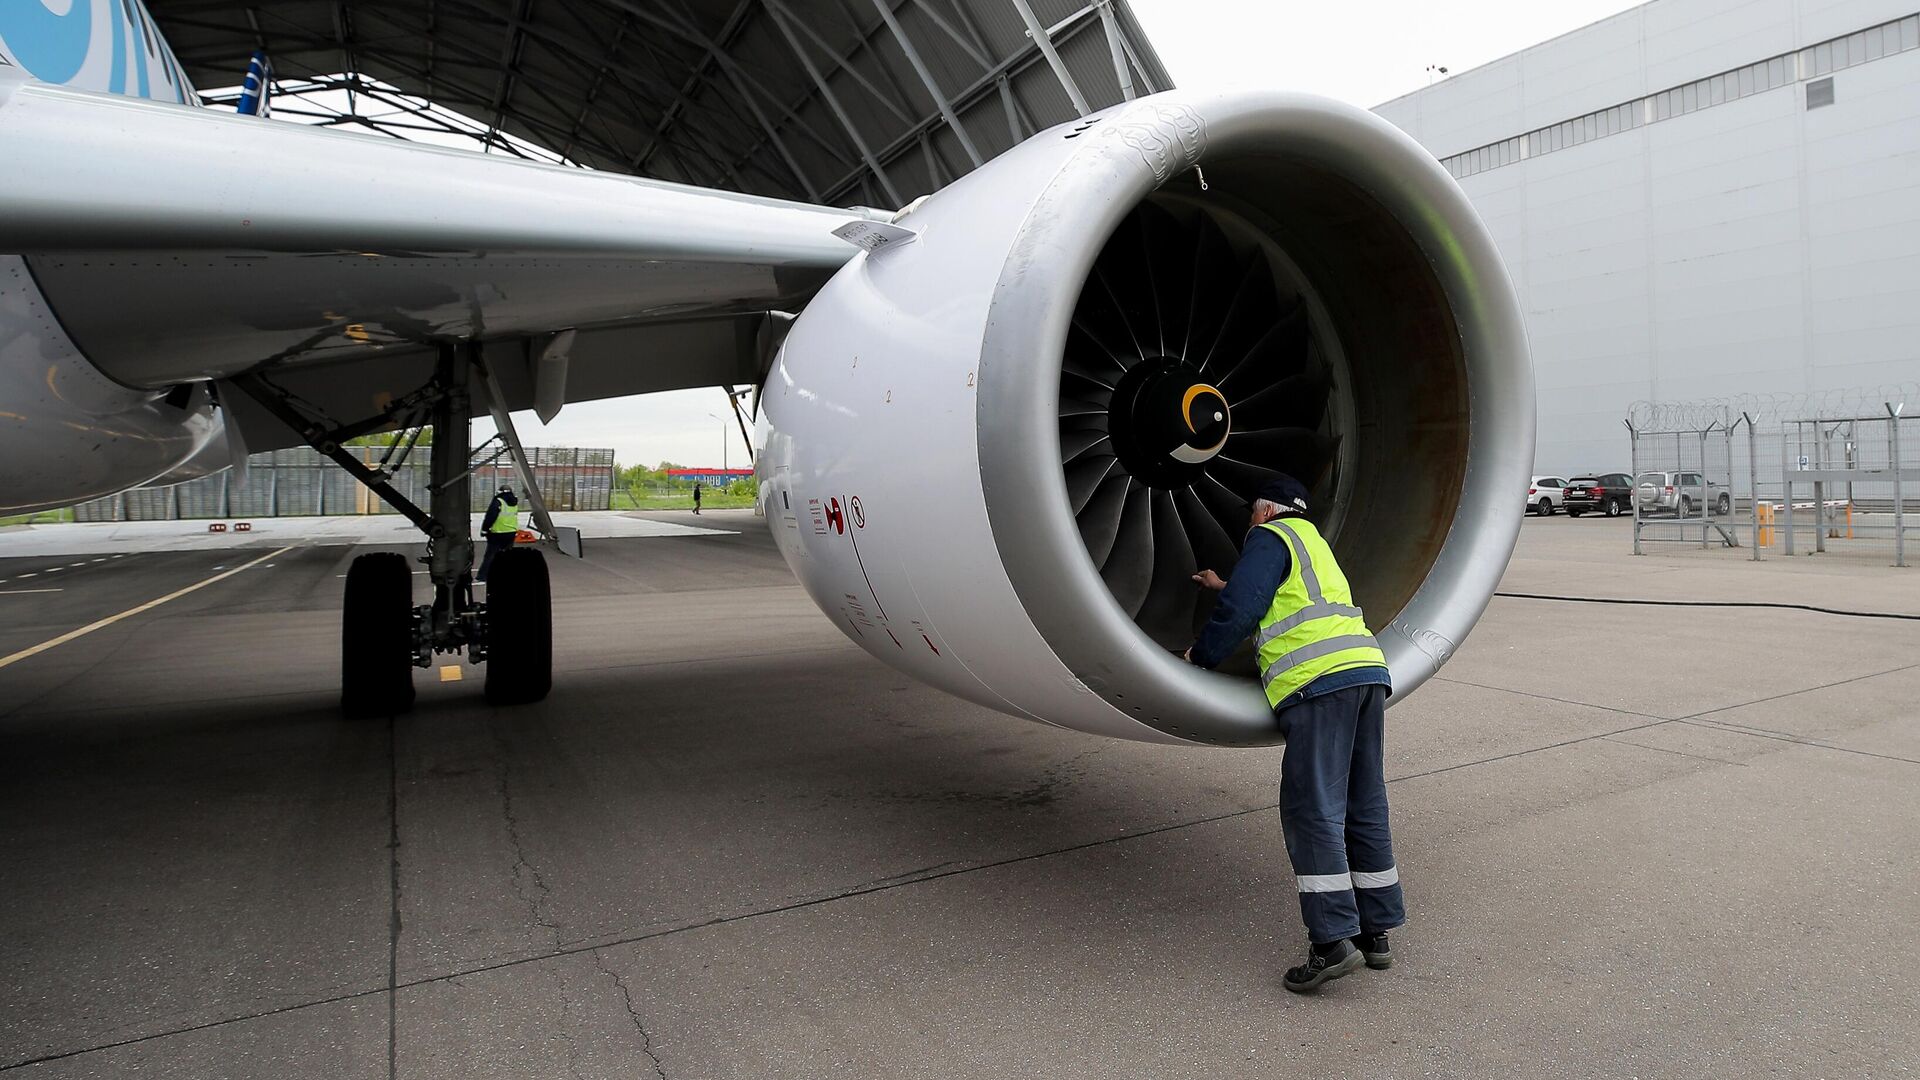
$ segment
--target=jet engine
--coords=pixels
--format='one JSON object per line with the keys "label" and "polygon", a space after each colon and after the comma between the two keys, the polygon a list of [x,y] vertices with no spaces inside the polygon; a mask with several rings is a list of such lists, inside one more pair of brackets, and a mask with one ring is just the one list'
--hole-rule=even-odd
{"label": "jet engine", "polygon": [[1279,93],[1203,95],[1157,94],[1040,134],[899,215],[810,302],[781,347],[763,391],[759,497],[782,552],[815,601],[858,645],[900,670],[970,700],[1025,718],[1110,736],[1165,742],[1253,746],[1281,741],[1246,652],[1214,672],[1181,660],[1216,597],[1190,580],[1203,567],[1229,576],[1248,523],[1248,496],[1275,470],[1298,476],[1391,665],[1396,702],[1446,661],[1482,612],[1513,550],[1534,442],[1533,382],[1520,311],[1494,243],[1454,181],[1416,142],[1373,114],[1321,98]]}

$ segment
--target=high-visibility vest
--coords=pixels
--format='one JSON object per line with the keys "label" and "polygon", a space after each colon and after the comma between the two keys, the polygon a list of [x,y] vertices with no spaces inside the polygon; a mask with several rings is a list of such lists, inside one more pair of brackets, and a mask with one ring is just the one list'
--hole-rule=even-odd
{"label": "high-visibility vest", "polygon": [[502,500],[498,503],[498,512],[494,521],[488,531],[497,534],[505,533],[510,534],[518,532],[519,510],[518,505],[511,505]]}
{"label": "high-visibility vest", "polygon": [[1384,655],[1365,624],[1363,612],[1353,603],[1349,584],[1318,528],[1301,518],[1287,517],[1261,524],[1286,543],[1291,560],[1288,576],[1274,596],[1256,635],[1256,658],[1269,704],[1274,707],[1322,675],[1368,666],[1386,666]]}

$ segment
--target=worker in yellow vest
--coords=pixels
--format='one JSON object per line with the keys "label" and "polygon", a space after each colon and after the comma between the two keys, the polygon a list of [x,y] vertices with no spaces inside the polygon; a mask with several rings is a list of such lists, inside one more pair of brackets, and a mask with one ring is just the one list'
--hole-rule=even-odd
{"label": "worker in yellow vest", "polygon": [[498,552],[510,549],[514,544],[519,528],[518,500],[510,485],[503,485],[490,502],[482,523],[481,530],[485,538],[485,549],[477,576],[479,582],[487,581],[490,565]]}
{"label": "worker in yellow vest", "polygon": [[1392,965],[1387,932],[1404,924],[1404,902],[1391,844],[1383,767],[1384,701],[1391,691],[1388,667],[1328,543],[1306,517],[1308,492],[1296,479],[1281,473],[1262,486],[1252,504],[1249,531],[1230,582],[1209,569],[1193,576],[1197,584],[1221,592],[1216,609],[1185,657],[1199,667],[1215,668],[1253,634],[1258,670],[1286,747],[1282,761],[1281,806],[1283,830],[1311,943],[1307,962],[1286,971],[1284,986],[1304,993],[1365,966],[1382,969]]}

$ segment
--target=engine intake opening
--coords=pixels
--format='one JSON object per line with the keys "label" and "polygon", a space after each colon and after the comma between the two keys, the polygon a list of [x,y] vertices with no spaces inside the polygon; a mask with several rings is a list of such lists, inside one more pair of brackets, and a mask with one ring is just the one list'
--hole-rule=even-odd
{"label": "engine intake opening", "polygon": [[1087,550],[1116,600],[1141,629],[1162,646],[1181,649],[1210,614],[1217,595],[1194,587],[1189,577],[1200,567],[1229,573],[1247,525],[1247,501],[1260,484],[1280,471],[1290,473],[1321,495],[1330,494],[1345,426],[1337,421],[1333,398],[1336,381],[1318,299],[1282,251],[1239,217],[1169,192],[1137,205],[1103,247],[1077,303],[1061,368],[1061,447],[1069,498]]}

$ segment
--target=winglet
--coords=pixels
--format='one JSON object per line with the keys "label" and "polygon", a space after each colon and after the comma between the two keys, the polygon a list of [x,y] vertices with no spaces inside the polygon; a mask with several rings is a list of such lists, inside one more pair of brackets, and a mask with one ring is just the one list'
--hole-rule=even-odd
{"label": "winglet", "polygon": [[266,53],[256,49],[251,56],[237,107],[237,113],[265,118],[270,117],[270,81],[272,77],[272,67]]}

